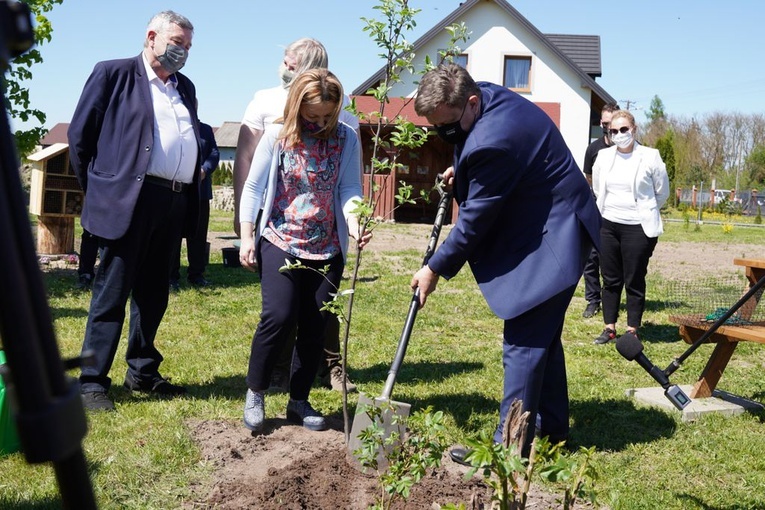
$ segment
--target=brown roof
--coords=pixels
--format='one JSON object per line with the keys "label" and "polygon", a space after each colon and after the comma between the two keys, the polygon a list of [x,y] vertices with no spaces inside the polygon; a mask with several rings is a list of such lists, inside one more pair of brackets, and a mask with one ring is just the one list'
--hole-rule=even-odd
{"label": "brown roof", "polygon": [[59,143],[63,143],[68,144],[67,131],[70,123],[56,123],[40,141],[40,145],[44,148]]}
{"label": "brown roof", "polygon": [[[426,118],[418,116],[414,109],[414,98],[400,98],[392,98],[385,106],[383,114],[390,122],[398,115],[420,127],[431,126]],[[379,109],[379,103],[373,96],[351,96],[355,99],[358,112],[366,115],[373,114],[376,116]],[[546,102],[536,102],[535,104],[548,114],[557,126],[560,127],[560,117],[561,107],[560,103]],[[362,125],[374,124],[367,119],[359,122]]]}

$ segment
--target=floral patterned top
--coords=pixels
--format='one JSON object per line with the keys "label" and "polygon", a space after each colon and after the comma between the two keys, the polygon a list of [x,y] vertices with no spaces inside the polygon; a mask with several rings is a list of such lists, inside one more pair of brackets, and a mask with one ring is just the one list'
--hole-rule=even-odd
{"label": "floral patterned top", "polygon": [[341,253],[341,249],[336,226],[336,212],[334,208],[334,189],[337,183],[344,139],[336,135],[327,140],[319,139],[304,134],[299,146],[281,153],[277,185],[268,223],[262,235],[280,249],[296,257],[314,260],[327,260]]}

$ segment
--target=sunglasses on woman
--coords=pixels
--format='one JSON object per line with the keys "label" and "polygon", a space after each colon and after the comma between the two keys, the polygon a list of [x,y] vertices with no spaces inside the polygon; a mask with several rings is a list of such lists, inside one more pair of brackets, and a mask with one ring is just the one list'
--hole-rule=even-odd
{"label": "sunglasses on woman", "polygon": [[622,126],[621,128],[617,129],[613,128],[608,130],[611,135],[617,135],[615,134],[621,133],[623,134],[628,132],[630,130],[630,126]]}

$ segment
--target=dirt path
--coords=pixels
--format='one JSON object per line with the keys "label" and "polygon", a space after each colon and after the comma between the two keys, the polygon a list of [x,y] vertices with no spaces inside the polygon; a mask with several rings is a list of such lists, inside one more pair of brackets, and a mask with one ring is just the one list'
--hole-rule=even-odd
{"label": "dirt path", "polygon": [[[669,242],[660,240],[650,261],[649,272],[657,272],[668,279],[688,279],[697,274],[711,274],[718,275],[741,272],[741,268],[732,264],[734,257],[765,257],[765,246],[748,244],[714,244]],[[401,224],[397,225],[381,225],[376,229],[374,237],[368,249],[377,252],[388,252],[412,249],[420,250],[424,253],[432,227],[425,224]],[[219,253],[223,246],[232,246],[235,239],[230,233],[210,233],[211,249]],[[441,241],[447,236],[450,229],[447,225],[442,231]]]}

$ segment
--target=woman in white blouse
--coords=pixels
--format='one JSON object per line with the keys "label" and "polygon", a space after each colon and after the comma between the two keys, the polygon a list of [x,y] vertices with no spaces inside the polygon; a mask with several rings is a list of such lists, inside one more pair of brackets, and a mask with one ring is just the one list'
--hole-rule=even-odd
{"label": "woman in white blouse", "polygon": [[617,337],[616,328],[622,289],[626,291],[627,324],[625,334],[636,335],[641,323],[645,304],[646,274],[649,261],[663,228],[660,211],[669,196],[669,185],[667,172],[658,150],[640,145],[635,141],[636,129],[635,119],[628,110],[614,111],[609,130],[610,137],[614,145],[600,151],[593,167],[593,189],[597,198],[597,204],[603,218],[601,230],[601,271],[603,280],[602,305],[605,328],[595,340],[595,344],[605,344]]}

